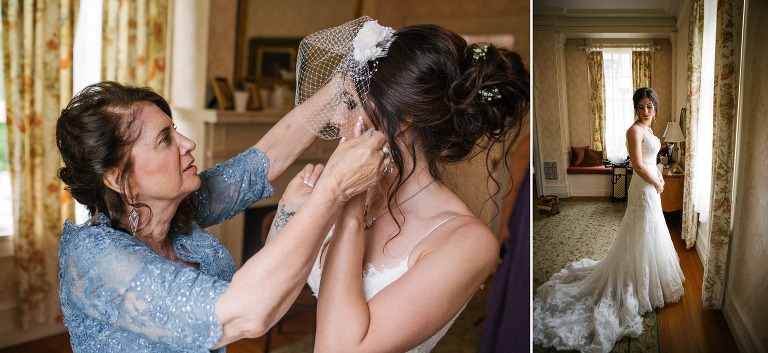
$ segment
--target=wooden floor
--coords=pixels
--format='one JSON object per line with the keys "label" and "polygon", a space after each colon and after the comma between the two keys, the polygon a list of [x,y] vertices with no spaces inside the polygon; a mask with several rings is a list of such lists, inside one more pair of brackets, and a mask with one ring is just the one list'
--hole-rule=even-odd
{"label": "wooden floor", "polygon": [[673,242],[680,259],[681,267],[685,276],[684,288],[685,293],[678,303],[668,304],[662,309],[658,311],[660,353],[685,352],[715,352],[719,353],[738,352],[732,335],[720,310],[703,310],[702,294],[703,267],[694,247],[686,250],[684,241],[681,237],[681,228],[680,211],[671,213],[665,214]]}

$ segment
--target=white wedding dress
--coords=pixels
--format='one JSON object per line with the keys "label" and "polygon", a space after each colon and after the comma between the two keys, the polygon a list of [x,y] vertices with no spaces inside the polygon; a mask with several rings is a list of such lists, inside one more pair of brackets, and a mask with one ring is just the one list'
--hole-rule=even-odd
{"label": "white wedding dress", "polygon": [[[626,212],[608,254],[601,260],[582,259],[567,266],[538,288],[534,298],[533,321],[534,343],[545,347],[579,350],[583,352],[609,352],[615,343],[624,336],[637,337],[643,332],[642,315],[657,307],[663,307],[666,302],[677,302],[683,294],[683,274],[661,209],[660,196],[654,187],[636,174],[630,182]],[[654,136],[645,136],[641,142],[642,154],[642,163],[655,169],[656,156],[660,148],[660,141]]]}
{"label": "white wedding dress", "polygon": [[[370,263],[365,266],[363,273],[363,285],[364,295],[366,302],[370,301],[378,292],[398,279],[408,271],[408,265],[410,254],[400,260],[396,266],[392,267],[381,266],[380,268]],[[452,325],[466,306],[466,304],[446,325],[424,342],[417,346],[407,351],[406,353],[426,353],[431,351]],[[318,297],[320,284],[322,277],[322,268],[320,262],[320,255],[315,262],[308,279],[308,284],[316,297]],[[461,216],[453,216],[442,221],[423,236],[422,241],[436,229],[447,222]],[[328,243],[333,232],[333,228],[324,242]]]}

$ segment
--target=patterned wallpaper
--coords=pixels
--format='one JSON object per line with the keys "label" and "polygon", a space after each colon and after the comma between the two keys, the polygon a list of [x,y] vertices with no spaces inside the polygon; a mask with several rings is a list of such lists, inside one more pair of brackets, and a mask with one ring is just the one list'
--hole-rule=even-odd
{"label": "patterned wallpaper", "polygon": [[[654,128],[655,135],[661,138],[666,128],[667,122],[672,121],[671,117],[675,115],[675,119],[679,114],[679,110],[673,107],[674,102],[674,98],[672,90],[672,70],[673,60],[672,45],[669,39],[654,39],[654,44],[662,46],[659,50],[654,51],[652,59],[652,86],[659,96],[659,108]],[[686,68],[681,69],[686,71]]]}
{"label": "patterned wallpaper", "polygon": [[[564,149],[561,139],[560,113],[559,108],[561,104],[557,62],[558,35],[552,30],[534,30],[533,38],[533,89],[534,93],[533,104],[535,112],[538,137],[539,155],[542,161],[558,161],[558,179],[562,181],[565,169],[561,160],[561,153]],[[554,181],[544,181],[544,184],[554,184]]]}
{"label": "patterned wallpaper", "polygon": [[363,14],[371,15],[382,23],[397,28],[410,24],[425,23],[433,23],[441,25],[463,34],[483,34],[510,33],[515,36],[515,49],[524,57],[529,57],[530,35],[530,5],[528,1],[522,0],[476,0],[472,1],[454,0],[422,0],[418,1],[404,0],[362,0],[363,4],[362,8]]}
{"label": "patterned wallpaper", "polygon": [[354,18],[354,7],[355,1],[341,0],[310,1],[306,0],[248,0],[248,26],[246,30],[247,37],[288,37],[301,38],[316,31],[344,23]]}
{"label": "patterned wallpaper", "polygon": [[[755,32],[746,34],[753,39],[747,45],[752,45],[752,58],[746,58],[745,74],[751,77],[751,84],[743,92],[747,115],[742,118],[746,120],[746,128],[742,130],[742,138],[749,147],[743,149],[745,162],[739,164],[745,167],[736,173],[742,173],[738,194],[744,199],[736,202],[740,209],[734,209],[736,225],[739,231],[732,241],[729,267],[728,290],[725,300],[737,303],[752,330],[764,347],[768,347],[768,308],[764,303],[768,290],[768,220],[765,216],[768,209],[768,185],[765,181],[768,174],[768,144],[765,138],[768,134],[768,124],[764,121],[768,113],[768,93],[765,89],[765,80],[768,76],[768,43],[764,40],[768,35],[768,27],[761,25],[751,25]],[[754,13],[748,20],[764,19],[768,14],[768,5],[762,2],[750,3],[750,12]]]}
{"label": "patterned wallpaper", "polygon": [[214,77],[221,76],[229,78],[232,84],[231,76],[234,68],[234,62],[232,59],[232,54],[235,50],[235,42],[234,38],[236,30],[236,26],[237,0],[216,0],[210,7],[210,13],[211,23],[209,27],[208,56],[208,73],[209,77]]}
{"label": "patterned wallpaper", "polygon": [[578,47],[585,45],[585,40],[579,39],[577,40],[568,40],[565,45],[567,98],[568,100],[567,108],[569,121],[570,142],[565,145],[566,147],[577,146],[589,146],[592,139],[592,132],[593,120],[590,106],[589,85],[589,77],[587,67],[586,51]]}

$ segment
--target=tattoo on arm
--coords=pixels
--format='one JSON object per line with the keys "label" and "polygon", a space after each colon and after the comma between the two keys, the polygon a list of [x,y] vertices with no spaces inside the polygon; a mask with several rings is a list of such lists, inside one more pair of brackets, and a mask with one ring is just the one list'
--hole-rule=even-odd
{"label": "tattoo on arm", "polygon": [[276,230],[282,229],[287,223],[290,218],[295,215],[295,211],[289,211],[283,203],[279,209],[274,219],[273,224]]}

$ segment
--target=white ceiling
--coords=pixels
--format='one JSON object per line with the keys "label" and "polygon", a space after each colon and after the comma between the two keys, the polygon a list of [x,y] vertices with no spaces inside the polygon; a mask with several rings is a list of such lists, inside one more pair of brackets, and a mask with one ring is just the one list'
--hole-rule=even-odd
{"label": "white ceiling", "polygon": [[683,4],[686,0],[572,0],[533,0],[533,15],[541,17],[670,17],[677,18]]}

